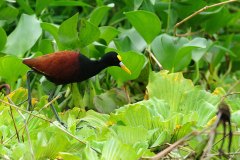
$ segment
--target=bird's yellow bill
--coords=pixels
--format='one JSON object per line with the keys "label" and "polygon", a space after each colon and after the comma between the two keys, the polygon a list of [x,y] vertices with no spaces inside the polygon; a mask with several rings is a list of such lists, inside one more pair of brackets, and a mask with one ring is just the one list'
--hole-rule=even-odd
{"label": "bird's yellow bill", "polygon": [[131,71],[121,62],[120,61],[120,65],[123,70],[129,74],[131,74]]}

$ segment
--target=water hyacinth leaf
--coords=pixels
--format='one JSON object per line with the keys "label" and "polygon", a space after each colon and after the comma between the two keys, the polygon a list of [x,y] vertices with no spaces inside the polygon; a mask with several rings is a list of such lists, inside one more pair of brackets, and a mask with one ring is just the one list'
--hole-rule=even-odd
{"label": "water hyacinth leaf", "polygon": [[15,9],[14,7],[9,5],[9,6],[2,8],[1,7],[0,14],[0,19],[3,20],[14,20],[18,15],[19,11],[16,7]]}
{"label": "water hyacinth leaf", "polygon": [[100,35],[100,31],[98,27],[95,26],[95,25],[88,21],[84,19],[81,20],[79,35],[80,45],[82,48],[85,47],[93,42],[98,39]]}
{"label": "water hyacinth leaf", "polygon": [[76,1],[62,0],[54,0],[53,2],[48,5],[53,6],[81,6],[85,7],[83,6],[87,7],[91,7],[92,6],[87,3],[85,3],[81,1]]}
{"label": "water hyacinth leaf", "polygon": [[112,89],[106,92],[101,94],[94,97],[94,105],[99,112],[104,113],[110,113],[116,109],[128,103],[128,99],[127,99],[126,95],[123,90],[117,89]]}
{"label": "water hyacinth leaf", "polygon": [[21,16],[18,24],[14,31],[8,36],[6,45],[3,51],[4,53],[9,54],[15,55],[19,57],[22,57],[26,51],[28,51],[36,42],[39,38],[42,33],[42,30],[40,26],[40,22],[36,17],[35,15],[30,15],[22,14],[22,16]]}
{"label": "water hyacinth leaf", "polygon": [[147,43],[148,44],[150,44],[156,36],[160,33],[161,29],[161,22],[157,16],[153,13],[148,11],[138,10],[139,11],[134,11],[126,12],[125,14],[127,18],[134,27],[144,39]]}
{"label": "water hyacinth leaf", "polygon": [[6,33],[3,28],[0,27],[0,49],[1,51],[4,47],[6,43],[7,39],[7,37]]}
{"label": "water hyacinth leaf", "polygon": [[192,58],[192,55],[195,49],[205,49],[209,44],[205,38],[196,38],[190,41],[187,39],[182,37],[180,38],[173,37],[165,34],[159,36],[153,41],[152,46],[153,53],[154,53],[156,57],[163,66],[163,68],[173,71],[179,71],[183,69],[188,66]]}
{"label": "water hyacinth leaf", "polygon": [[109,26],[102,26],[104,27],[100,27],[99,29],[101,33],[99,38],[104,39],[107,44],[109,44],[113,39],[114,38],[119,34],[119,32],[116,28]]}
{"label": "water hyacinth leaf", "polygon": [[78,13],[63,22],[60,26],[58,31],[58,35],[60,43],[62,44],[64,48],[61,49],[76,49],[79,44],[78,33],[77,29],[78,17]]}
{"label": "water hyacinth leaf", "polygon": [[107,14],[111,7],[107,6],[100,6],[93,10],[90,16],[90,22],[96,26],[99,26],[102,21],[104,17],[106,17]]}
{"label": "water hyacinth leaf", "polygon": [[0,77],[4,79],[10,86],[14,86],[13,84],[16,82],[19,77],[25,75],[28,69],[22,62],[22,60],[14,56],[3,56],[5,57],[0,57]]}
{"label": "water hyacinth leaf", "polygon": [[55,25],[50,23],[42,22],[41,24],[41,28],[45,31],[49,32],[53,37],[57,44],[58,48],[61,48],[59,49],[63,48],[62,44],[60,42],[58,34],[59,27]]}
{"label": "water hyacinth leaf", "polygon": [[122,85],[122,83],[127,81],[129,80],[136,79],[139,75],[142,69],[145,65],[146,63],[146,59],[144,55],[140,53],[132,51],[128,51],[130,52],[118,53],[121,55],[123,63],[124,63],[131,72],[131,75],[122,70],[121,68],[117,67],[111,67],[107,69],[109,73],[113,76],[114,79],[116,79],[119,85]]}

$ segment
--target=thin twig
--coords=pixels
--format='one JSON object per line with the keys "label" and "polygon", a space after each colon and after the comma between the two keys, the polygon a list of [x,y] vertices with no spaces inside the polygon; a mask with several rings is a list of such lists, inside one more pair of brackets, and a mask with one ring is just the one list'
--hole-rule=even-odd
{"label": "thin twig", "polygon": [[201,159],[207,159],[211,158],[206,156],[208,156],[213,145],[214,139],[215,139],[216,129],[219,123],[220,119],[222,115],[222,114],[220,111],[217,116],[217,118],[211,129],[209,137],[208,143],[204,149]]}
{"label": "thin twig", "polygon": [[[27,122],[25,117],[21,112],[20,110],[16,109],[19,114],[23,119],[25,125],[24,125],[28,139],[29,144],[32,157],[33,160],[35,159],[34,153],[32,145],[31,138],[30,136],[28,127]],[[15,105],[9,97],[7,97],[9,102],[14,105]],[[10,107],[11,109],[11,106]]]}
{"label": "thin twig", "polygon": [[[36,114],[34,114],[31,112],[25,110],[21,108],[20,108],[17,106],[13,104],[11,104],[7,102],[0,99],[0,103],[1,102],[7,105],[11,106],[16,109],[22,111],[26,113],[28,113],[28,114],[43,120],[48,122],[52,124],[69,135],[70,136],[80,142],[86,145],[86,143],[80,140],[80,139],[73,135],[71,133],[64,129],[60,127],[55,123],[48,119],[40,116]],[[92,149],[94,150],[93,147]]]}
{"label": "thin twig", "polygon": [[[16,132],[15,131],[18,141],[19,143],[20,141],[19,132],[18,131],[15,120],[13,115],[12,108],[10,105],[10,115],[12,119],[14,127]],[[7,96],[8,101],[11,102],[11,99]]]}
{"label": "thin twig", "polygon": [[174,149],[185,142],[192,138],[194,136],[199,135],[205,132],[210,128],[208,127],[199,132],[193,131],[179,140],[174,143],[165,149],[154,156],[148,159],[154,160],[157,160],[162,158],[172,151]]}
{"label": "thin twig", "polygon": [[[42,111],[42,110],[46,108],[52,103],[57,100],[60,96],[56,96],[56,97],[42,107],[38,112],[38,113]],[[3,144],[5,144],[15,136],[17,134],[15,134],[10,137],[10,138],[3,142]],[[33,116],[31,117],[30,115],[27,122],[29,122],[35,117]],[[24,126],[22,126],[19,130],[19,132],[26,127]]]}
{"label": "thin twig", "polygon": [[147,47],[146,50],[148,53],[151,59],[152,58],[158,66],[161,71],[163,68],[159,61],[158,61],[154,55],[151,51],[150,47]]}
{"label": "thin twig", "polygon": [[217,7],[215,6],[219,6],[229,3],[238,1],[236,0],[229,0],[227,1],[226,1],[218,3],[212,5],[206,6],[200,9],[184,19],[176,24],[174,27],[174,35],[179,36],[181,36],[181,34],[177,34],[176,32],[177,28],[185,22],[197,15],[202,12],[210,8]]}

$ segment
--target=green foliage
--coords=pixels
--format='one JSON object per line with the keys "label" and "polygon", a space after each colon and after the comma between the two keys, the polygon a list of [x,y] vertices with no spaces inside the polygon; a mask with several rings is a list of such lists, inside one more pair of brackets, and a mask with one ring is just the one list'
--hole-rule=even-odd
{"label": "green foliage", "polygon": [[33,46],[37,41],[42,33],[42,31],[40,27],[40,23],[34,15],[31,16],[24,14],[23,13],[19,21],[18,25],[14,31],[8,36],[6,45],[2,52],[20,57],[23,57],[24,53],[33,47]]}
{"label": "green foliage", "polygon": [[[239,21],[240,15],[239,2],[231,3],[207,9],[187,20],[177,28],[173,27],[179,22],[200,9],[223,1],[183,0],[178,1],[132,0],[116,1],[98,0],[94,1],[52,0],[27,0],[6,1],[0,0],[0,84],[7,83],[11,86],[11,93],[8,97],[0,93],[0,135],[1,139],[0,152],[0,159],[128,159],[132,160],[151,157],[166,148],[166,144],[175,142],[193,131],[198,132],[212,124],[222,97],[229,92],[239,93],[239,73],[240,49]],[[32,75],[32,93],[34,109],[33,113],[40,117],[50,119],[52,123],[26,113],[27,103],[20,103],[27,99],[26,82],[26,73],[28,69],[22,62],[22,58],[35,57],[60,50],[75,50],[93,59],[98,59],[107,52],[114,50],[120,54],[123,62],[132,71],[131,76],[118,67],[111,67],[85,82],[67,85],[56,91],[63,96],[53,102],[63,120],[68,126],[67,131],[58,127],[47,101],[52,84],[43,80],[42,76]],[[199,158],[207,142],[208,134],[204,133],[193,138],[186,142],[184,152],[180,146],[170,153],[171,158],[180,159]],[[235,94],[225,98],[226,103],[230,106],[233,132],[239,131],[240,114],[239,95]],[[239,148],[239,136],[233,135],[232,152],[237,152]],[[1,101],[15,104],[23,110],[17,110],[12,106],[13,117],[11,117],[9,105]],[[219,149],[221,143],[216,143],[210,152],[214,153]],[[215,142],[222,142],[221,135],[217,134]],[[163,67],[164,71],[159,72],[159,62]],[[175,36],[175,29],[177,34],[183,34],[182,38]],[[225,144],[222,150],[227,151]],[[223,131],[221,126],[217,131]],[[234,155],[233,159],[238,157]]]}

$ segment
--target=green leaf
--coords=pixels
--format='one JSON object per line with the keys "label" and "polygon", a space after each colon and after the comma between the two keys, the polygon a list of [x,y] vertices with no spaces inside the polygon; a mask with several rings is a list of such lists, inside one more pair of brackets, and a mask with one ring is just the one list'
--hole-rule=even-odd
{"label": "green leaf", "polygon": [[36,0],[36,14],[39,15],[45,8],[51,4],[53,0],[47,0],[49,1],[43,0]]}
{"label": "green leaf", "polygon": [[54,51],[53,44],[52,40],[46,39],[42,39],[39,44],[39,51],[43,53],[53,53]]}
{"label": "green leaf", "polygon": [[239,129],[240,125],[240,110],[237,111],[233,113],[232,112],[231,119],[234,124],[235,122],[238,127]]}
{"label": "green leaf", "polygon": [[22,60],[14,56],[3,56],[5,57],[0,57],[0,77],[2,78],[13,87],[15,82],[16,82],[19,77],[25,75],[28,69],[22,62]]}
{"label": "green leaf", "polygon": [[7,37],[6,33],[3,28],[0,27],[0,49],[1,51],[4,47],[6,43],[7,39]]}
{"label": "green leaf", "polygon": [[18,16],[19,10],[11,6],[6,6],[8,7],[1,8],[0,11],[0,19],[3,20],[13,20]]}
{"label": "green leaf", "polygon": [[136,104],[131,104],[124,106],[124,107],[117,110],[115,115],[111,115],[114,120],[118,122],[123,122],[126,126],[139,127],[143,127],[147,129],[152,129],[152,118],[150,113],[146,106],[142,105],[139,103],[134,103]]}
{"label": "green leaf", "polygon": [[[178,71],[182,70],[188,66],[192,58],[192,53],[196,54],[195,50],[201,48],[199,49],[204,49],[211,43],[207,43],[207,40],[203,38],[196,38],[190,41],[188,39],[184,38],[177,38],[164,34],[159,36],[153,41],[153,42],[151,46],[154,54],[159,61],[163,66],[163,68],[169,70],[174,71]],[[193,58],[197,59],[196,57]]]}
{"label": "green leaf", "polygon": [[94,105],[97,110],[102,113],[110,113],[114,111],[116,109],[128,103],[128,100],[124,91],[122,90],[116,89],[112,89],[106,92],[101,94],[94,97]]}
{"label": "green leaf", "polygon": [[41,28],[46,31],[50,33],[52,35],[56,42],[59,48],[63,48],[62,45],[59,40],[58,31],[58,26],[55,25],[50,23],[42,22],[41,24]]}
{"label": "green leaf", "polygon": [[25,14],[21,14],[23,15],[21,16],[18,24],[14,31],[8,36],[7,41],[5,48],[2,52],[9,54],[15,55],[19,57],[22,57],[26,51],[28,51],[37,41],[41,35],[42,34],[42,30],[40,26],[40,22],[36,17],[35,15],[31,15],[31,16]]}
{"label": "green leaf", "polygon": [[99,28],[101,33],[99,38],[103,39],[105,40],[108,45],[113,39],[114,38],[119,34],[119,31],[113,27],[109,26],[104,26]]}
{"label": "green leaf", "polygon": [[90,22],[96,26],[99,26],[102,21],[104,17],[106,17],[107,14],[111,7],[107,6],[101,6],[96,8],[92,11],[92,12],[90,16]]}
{"label": "green leaf", "polygon": [[50,2],[50,6],[81,6],[85,7],[84,6],[88,7],[92,7],[87,3],[85,3],[81,1],[76,1],[62,0],[54,0],[51,4]]}
{"label": "green leaf", "polygon": [[127,29],[127,30],[120,28],[119,31],[121,32],[118,36],[119,38],[114,40],[116,47],[117,45],[118,50],[125,51],[133,50],[141,52],[147,47],[147,45],[145,41],[141,36],[135,29],[136,28]]}
{"label": "green leaf", "polygon": [[119,53],[121,56],[122,57],[122,61],[126,66],[132,73],[131,75],[130,75],[121,69],[122,68],[116,67],[112,67],[108,68],[108,72],[117,80],[119,85],[120,85],[124,82],[128,81],[129,80],[135,79],[139,76],[141,71],[145,65],[146,64],[146,60],[144,55],[140,53],[132,51],[128,51],[130,52],[120,53]]}
{"label": "green leaf", "polygon": [[127,159],[131,160],[141,158],[136,155],[136,151],[131,147],[128,145],[122,143],[122,142],[115,138],[110,138],[105,144],[103,148],[102,155],[101,159],[112,160],[123,159],[121,160]]}
{"label": "green leaf", "polygon": [[100,31],[99,31],[98,27],[95,26],[95,25],[88,21],[84,19],[82,19],[81,22],[80,26],[80,30],[79,35],[80,45],[82,48],[85,47],[93,42],[98,39],[100,35]]}
{"label": "green leaf", "polygon": [[28,14],[34,14],[34,11],[33,10],[27,2],[28,1],[22,0],[16,0],[16,1],[24,11]]}
{"label": "green leaf", "polygon": [[77,29],[78,17],[78,13],[63,22],[60,26],[58,32],[59,41],[62,45],[64,47],[60,49],[62,50],[67,49],[71,49],[73,50],[77,48],[78,45],[79,47],[79,42]]}
{"label": "green leaf", "polygon": [[116,126],[114,129],[116,134],[117,134],[119,140],[125,144],[129,144],[133,146],[138,143],[143,143],[147,142],[148,136],[148,130],[145,128],[141,127],[125,126]]}
{"label": "green leaf", "polygon": [[130,22],[136,29],[139,33],[144,39],[147,43],[148,44],[150,44],[156,36],[160,33],[161,29],[161,23],[159,19],[154,13],[146,11],[140,10],[137,11],[133,11],[124,13]]}

